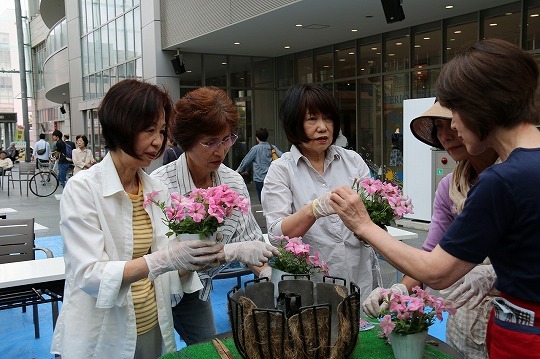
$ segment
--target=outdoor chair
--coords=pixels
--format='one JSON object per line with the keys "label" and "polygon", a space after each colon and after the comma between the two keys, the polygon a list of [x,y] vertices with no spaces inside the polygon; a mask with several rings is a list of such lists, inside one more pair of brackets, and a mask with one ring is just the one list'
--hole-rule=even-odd
{"label": "outdoor chair", "polygon": [[1,171],[0,180],[0,187],[3,191],[4,185],[4,177],[8,178],[10,174],[13,167],[12,168],[8,168],[4,169]]}
{"label": "outdoor chair", "polygon": [[18,171],[12,169],[9,173],[8,178],[8,197],[10,194],[10,183],[14,187],[14,183],[19,182],[20,194],[22,197],[22,184],[25,183],[26,189],[26,194],[28,197],[29,187],[29,182],[32,177],[35,173],[36,169],[35,167],[35,163],[31,162],[20,162],[18,165]]}
{"label": "outdoor chair", "polygon": [[[53,254],[49,249],[36,247],[34,245],[35,236],[34,231],[34,218],[28,219],[0,219],[0,264],[17,262],[31,260],[35,260],[35,251],[40,250],[44,252],[48,258],[52,258]],[[62,295],[57,294],[47,289],[35,289],[34,287],[25,289],[12,289],[0,290],[0,310],[22,307],[23,312],[26,312],[26,306],[32,305],[33,309],[33,318],[35,333],[35,339],[40,337],[39,329],[38,304],[47,303],[51,302],[54,327],[58,314],[58,302],[63,299]]]}

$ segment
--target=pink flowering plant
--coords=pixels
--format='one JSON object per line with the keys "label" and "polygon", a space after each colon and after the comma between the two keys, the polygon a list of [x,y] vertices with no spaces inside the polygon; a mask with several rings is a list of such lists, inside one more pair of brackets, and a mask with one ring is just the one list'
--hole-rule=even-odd
{"label": "pink flowering plant", "polygon": [[310,253],[311,249],[309,244],[304,243],[300,237],[296,237],[290,238],[286,236],[279,237],[280,243],[278,247],[281,256],[275,256],[270,259],[270,264],[272,267],[291,274],[308,274],[323,273],[328,276],[328,266],[320,258],[320,252],[314,252],[313,256]]}
{"label": "pink flowering plant", "polygon": [[203,238],[209,236],[216,232],[218,228],[224,224],[224,220],[232,215],[234,210],[238,209],[243,214],[247,214],[249,210],[249,201],[243,196],[230,189],[227,185],[223,184],[215,187],[210,187],[206,189],[195,189],[185,196],[181,195],[176,192],[171,193],[170,198],[170,205],[162,201],[156,201],[155,198],[158,193],[154,191],[145,195],[144,207],[153,204],[157,205],[161,209],[165,216],[162,220],[167,225],[170,230],[166,236],[178,235],[184,233],[200,234]]}
{"label": "pink flowering plant", "polygon": [[387,182],[383,182],[377,179],[369,178],[363,179],[354,179],[352,187],[360,196],[372,221],[379,225],[389,225],[393,224],[395,220],[400,219],[404,215],[410,213],[414,213],[412,203],[408,196],[404,195],[397,185]]}
{"label": "pink flowering plant", "polygon": [[428,289],[422,290],[419,286],[415,286],[412,290],[413,294],[409,296],[396,293],[390,290],[384,290],[381,292],[387,305],[386,309],[382,310],[379,316],[382,331],[387,336],[392,332],[404,335],[422,332],[427,330],[436,320],[443,321],[443,311],[451,314],[455,314],[455,309],[441,298],[436,297],[430,294]]}

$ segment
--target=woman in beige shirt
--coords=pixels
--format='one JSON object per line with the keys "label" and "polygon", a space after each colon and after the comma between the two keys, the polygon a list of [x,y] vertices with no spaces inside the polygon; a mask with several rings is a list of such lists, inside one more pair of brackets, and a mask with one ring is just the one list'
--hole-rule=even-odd
{"label": "woman in beige shirt", "polygon": [[86,148],[88,144],[88,138],[84,135],[77,135],[76,138],[76,142],[77,148],[73,150],[72,156],[73,160],[74,168],[74,175],[81,171],[81,170],[90,168],[92,165],[96,163],[91,150]]}

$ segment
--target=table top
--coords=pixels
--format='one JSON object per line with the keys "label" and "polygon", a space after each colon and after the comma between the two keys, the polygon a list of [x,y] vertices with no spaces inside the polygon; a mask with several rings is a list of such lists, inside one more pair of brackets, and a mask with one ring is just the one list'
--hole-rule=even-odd
{"label": "table top", "polygon": [[12,208],[0,208],[0,213],[3,214],[13,213],[17,213],[18,211]]}
{"label": "table top", "polygon": [[35,233],[37,231],[48,230],[49,228],[36,222],[34,222],[34,229]]}
{"label": "table top", "polygon": [[[368,331],[359,333],[359,339],[354,350],[351,354],[350,358],[361,358],[390,359],[394,358],[391,346],[387,344],[377,336],[378,330],[370,330]],[[217,351],[210,342],[204,343],[191,345],[176,352],[168,353],[159,359],[192,359],[201,358],[210,359],[219,358]],[[423,359],[438,359],[461,358],[460,354],[447,344],[429,335],[428,336]],[[215,337],[222,340],[224,344],[231,352],[234,358],[242,358],[238,352],[232,339],[232,333],[229,332],[220,334]]]}
{"label": "table top", "polygon": [[[416,239],[418,238],[418,234],[413,232],[407,231],[399,228],[388,226],[387,225],[388,232],[390,235],[396,239],[401,241],[411,239]],[[268,234],[263,234],[263,236],[266,243],[270,244],[268,237]]]}
{"label": "table top", "polygon": [[388,232],[391,236],[401,241],[411,239],[416,239],[418,238],[418,234],[413,232],[407,231],[396,227],[388,226],[387,225]]}
{"label": "table top", "polygon": [[0,288],[8,288],[23,285],[47,282],[65,279],[65,266],[63,257],[59,257],[55,258],[51,258],[26,261],[11,263],[0,264]]}

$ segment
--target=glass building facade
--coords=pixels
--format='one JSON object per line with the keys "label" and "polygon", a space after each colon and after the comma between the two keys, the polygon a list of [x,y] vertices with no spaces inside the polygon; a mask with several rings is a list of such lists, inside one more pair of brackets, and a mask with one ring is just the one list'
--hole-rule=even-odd
{"label": "glass building facade", "polygon": [[332,91],[340,109],[343,133],[348,139],[349,147],[357,151],[365,158],[385,167],[390,176],[402,177],[403,168],[400,162],[389,161],[392,150],[391,135],[403,125],[403,101],[412,98],[434,97],[436,80],[444,63],[474,43],[485,38],[500,38],[511,42],[529,51],[536,58],[540,60],[540,1],[523,1],[443,20],[315,49],[276,58],[262,58],[220,55],[188,54],[183,55],[188,72],[179,76],[180,91],[181,95],[197,87],[211,85],[225,88],[239,107],[240,119],[238,144],[231,151],[228,166],[235,168],[253,144],[255,128],[266,127],[270,133],[269,140],[274,142],[283,150],[288,150],[288,144],[277,118],[280,101],[288,87],[296,83],[318,83]]}

